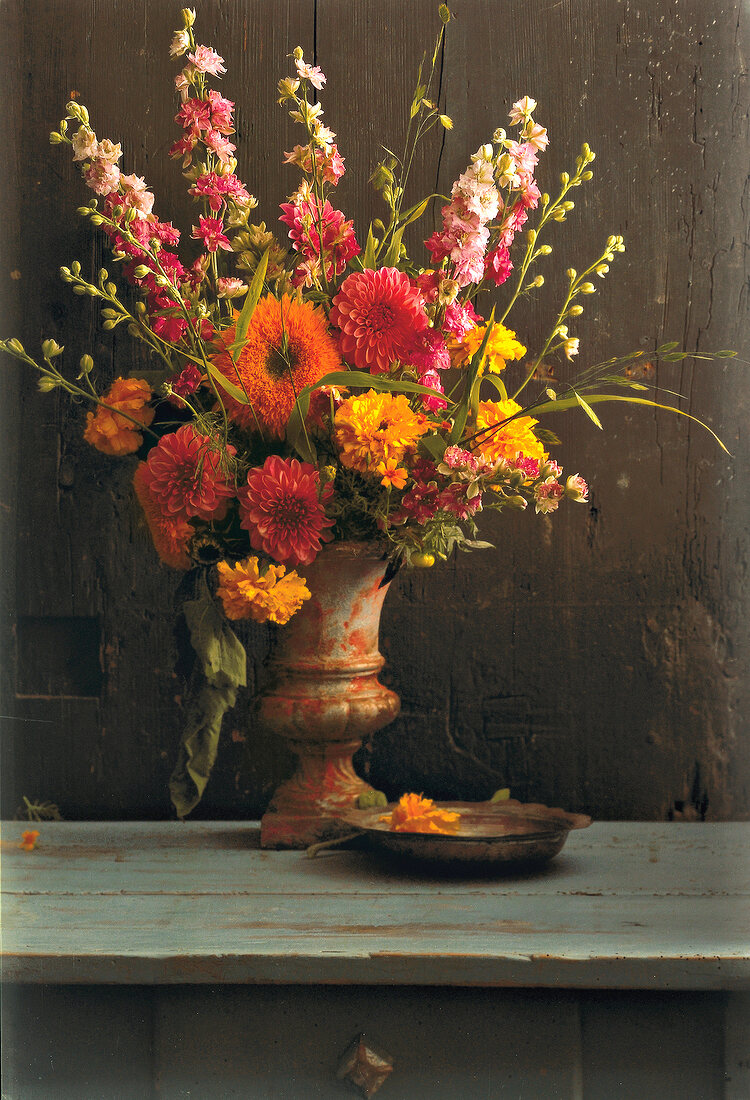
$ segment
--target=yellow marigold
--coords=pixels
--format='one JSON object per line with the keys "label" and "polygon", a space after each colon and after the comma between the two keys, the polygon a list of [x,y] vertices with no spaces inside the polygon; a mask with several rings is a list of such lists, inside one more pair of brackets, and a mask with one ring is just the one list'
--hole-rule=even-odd
{"label": "yellow marigold", "polygon": [[459,828],[460,814],[454,811],[446,811],[435,806],[433,800],[414,793],[408,793],[403,795],[391,814],[380,816],[379,821],[389,823],[391,831],[419,833],[455,834]]}
{"label": "yellow marigold", "polygon": [[130,378],[117,378],[107,393],[102,399],[106,405],[127,414],[132,420],[99,405],[95,412],[87,413],[87,423],[84,433],[84,439],[97,449],[107,454],[118,456],[135,453],[144,441],[138,426],[148,427],[153,420],[154,410],[147,405],[152,395],[150,386],[145,380]]}
{"label": "yellow marigold", "polygon": [[257,622],[272,622],[284,625],[311,595],[304,580],[294,571],[287,573],[284,565],[269,565],[264,574],[260,574],[257,556],[252,556],[233,566],[226,562],[220,562],[217,566],[220,582],[217,592],[222,601],[227,617],[234,620],[250,618]]}
{"label": "yellow marigold", "polygon": [[539,421],[529,416],[520,416],[506,423],[502,423],[521,410],[521,406],[511,399],[496,402],[488,401],[479,403],[476,421],[476,452],[488,462],[495,463],[502,460],[512,462],[520,455],[537,460],[541,463],[546,461],[548,454],[534,433],[533,428]]}
{"label": "yellow marigold", "polygon": [[386,469],[394,468],[415,446],[417,441],[430,427],[425,415],[412,410],[405,395],[370,390],[363,394],[350,397],[342,403],[335,415],[335,439],[343,466],[365,473],[376,472],[381,465]]}
{"label": "yellow marigold", "polygon": [[[484,364],[492,373],[500,373],[505,367],[507,361],[520,360],[526,353],[527,349],[515,338],[516,334],[501,324],[494,323],[485,350],[485,359]],[[480,348],[487,326],[476,326],[463,336],[452,348],[452,358],[455,366],[466,366],[474,355]]]}

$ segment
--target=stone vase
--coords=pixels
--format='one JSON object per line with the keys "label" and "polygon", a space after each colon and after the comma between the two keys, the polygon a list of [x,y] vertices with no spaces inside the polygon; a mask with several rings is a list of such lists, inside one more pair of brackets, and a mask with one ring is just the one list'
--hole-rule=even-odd
{"label": "stone vase", "polygon": [[350,830],[336,820],[336,812],[354,807],[360,795],[373,789],[355,773],[351,758],[366,737],[380,729],[398,715],[399,697],[380,683],[377,676],[385,661],[378,649],[380,614],[389,585],[383,583],[387,562],[371,543],[335,542],[325,546],[311,565],[299,569],[313,595],[278,633],[278,646],[270,662],[270,684],[255,702],[261,726],[282,737],[299,758],[294,775],[277,789],[261,824],[261,846],[265,848],[304,848],[319,841],[334,839]]}

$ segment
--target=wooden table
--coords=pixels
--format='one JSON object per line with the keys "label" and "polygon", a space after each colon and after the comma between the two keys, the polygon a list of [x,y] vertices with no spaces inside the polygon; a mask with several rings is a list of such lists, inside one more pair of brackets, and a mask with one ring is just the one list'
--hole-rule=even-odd
{"label": "wooden table", "polygon": [[750,825],[603,823],[570,835],[563,853],[544,870],[508,878],[417,874],[362,851],[330,851],[310,860],[298,852],[261,852],[253,823],[66,823],[41,824],[37,850],[19,850],[21,824],[9,823],[3,833],[3,975],[10,1021],[9,1057],[19,1092],[3,1085],[8,1097],[206,1096],[343,1097],[351,1087],[335,1078],[336,1059],[359,1031],[393,1055],[395,1069],[382,1088],[383,1098],[452,1097],[678,1097],[697,1100],[750,1097],[750,1051],[744,1030],[750,1017]]}

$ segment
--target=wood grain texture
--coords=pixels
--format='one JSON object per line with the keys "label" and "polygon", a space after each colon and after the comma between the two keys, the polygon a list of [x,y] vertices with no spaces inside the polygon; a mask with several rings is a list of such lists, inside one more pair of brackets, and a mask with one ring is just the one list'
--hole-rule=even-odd
{"label": "wood grain texture", "polygon": [[737,1075],[726,1080],[722,1063],[722,1018],[727,995],[714,993],[677,994],[548,990],[431,989],[428,999],[419,988],[282,987],[4,987],[4,1007],[9,1017],[3,1036],[5,1085],[10,1100],[97,1100],[114,1095],[119,1100],[180,1100],[189,1095],[229,1100],[351,1100],[355,1091],[334,1077],[338,1058],[360,1028],[394,1057],[394,1071],[380,1095],[397,1100],[628,1100],[746,1100],[747,1091],[736,1091]]}
{"label": "wood grain texture", "polygon": [[5,826],[3,891],[4,979],[11,982],[159,984],[220,982],[525,986],[592,988],[750,990],[750,885],[747,880],[747,826],[740,823],[656,826],[640,822],[592,825],[587,837],[572,833],[562,854],[547,869],[509,877],[424,876],[362,852],[331,852],[311,862],[302,854],[259,851],[257,828],[240,824],[55,823],[42,827],[39,848],[27,854],[13,842],[19,826]]}
{"label": "wood grain texture", "polygon": [[[483,526],[499,549],[398,579],[385,607],[381,647],[389,663],[383,679],[402,696],[403,715],[360,754],[359,767],[392,797],[413,788],[438,797],[479,798],[506,784],[518,796],[610,818],[750,817],[748,527],[748,371],[739,363],[692,364],[662,368],[658,382],[687,394],[685,406],[721,432],[734,456],[728,460],[696,426],[664,414],[606,409],[603,437],[583,415],[552,424],[566,439],[558,459],[592,483],[591,506],[561,510],[552,520],[525,514]],[[624,233],[628,247],[582,319],[583,361],[676,338],[691,352],[734,346],[747,361],[748,11],[735,0],[657,0],[647,5],[597,0],[457,0],[441,73],[441,101],[455,128],[426,146],[415,164],[414,194],[447,189],[474,149],[504,122],[509,103],[528,91],[553,139],[539,175],[549,189],[586,139],[597,152],[595,183],[577,195],[574,217],[556,229],[546,287],[517,314],[517,328],[532,347],[553,313],[565,266],[582,264],[610,231]],[[93,453],[81,440],[83,409],[36,393],[33,378],[5,362],[3,524],[16,549],[3,562],[4,805],[11,815],[23,796],[56,800],[67,817],[169,817],[167,781],[180,728],[170,611],[178,578],[159,567],[129,494],[130,465]],[[180,8],[142,0],[15,0],[0,7],[11,111],[5,117],[7,162],[0,227],[3,333],[17,333],[31,349],[47,334],[65,345],[69,368],[90,349],[105,380],[140,361],[125,334],[103,335],[87,301],[69,296],[56,271],[76,257],[93,269],[105,254],[73,213],[85,194],[67,155],[46,142],[73,91],[88,105],[96,131],[122,141],[127,168],[144,175],[157,194],[156,210],[189,231],[191,208],[178,170],[165,156],[174,134],[168,42]],[[323,105],[350,168],[340,187],[340,204],[361,231],[376,209],[366,181],[381,143],[398,142],[418,60],[434,39],[435,5],[429,0],[249,0],[240,4],[206,0],[197,6],[201,37],[228,59],[222,92],[238,102],[239,173],[261,202],[258,214],[268,222],[297,180],[280,156],[294,141],[293,126],[275,102],[275,86],[298,42],[329,74]],[[94,696],[15,697],[15,617],[98,618],[102,633],[102,691]],[[199,817],[257,816],[291,765],[282,748],[252,730],[249,704],[272,638],[264,627],[247,630],[251,685],[227,724],[220,758]]]}

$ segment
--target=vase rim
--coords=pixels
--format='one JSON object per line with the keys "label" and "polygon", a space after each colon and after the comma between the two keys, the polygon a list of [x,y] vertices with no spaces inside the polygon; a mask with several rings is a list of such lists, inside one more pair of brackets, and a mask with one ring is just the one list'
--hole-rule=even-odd
{"label": "vase rim", "polygon": [[370,540],[336,540],[322,546],[319,555],[341,554],[353,558],[357,557],[366,558],[376,561],[385,560],[387,555],[383,544]]}

